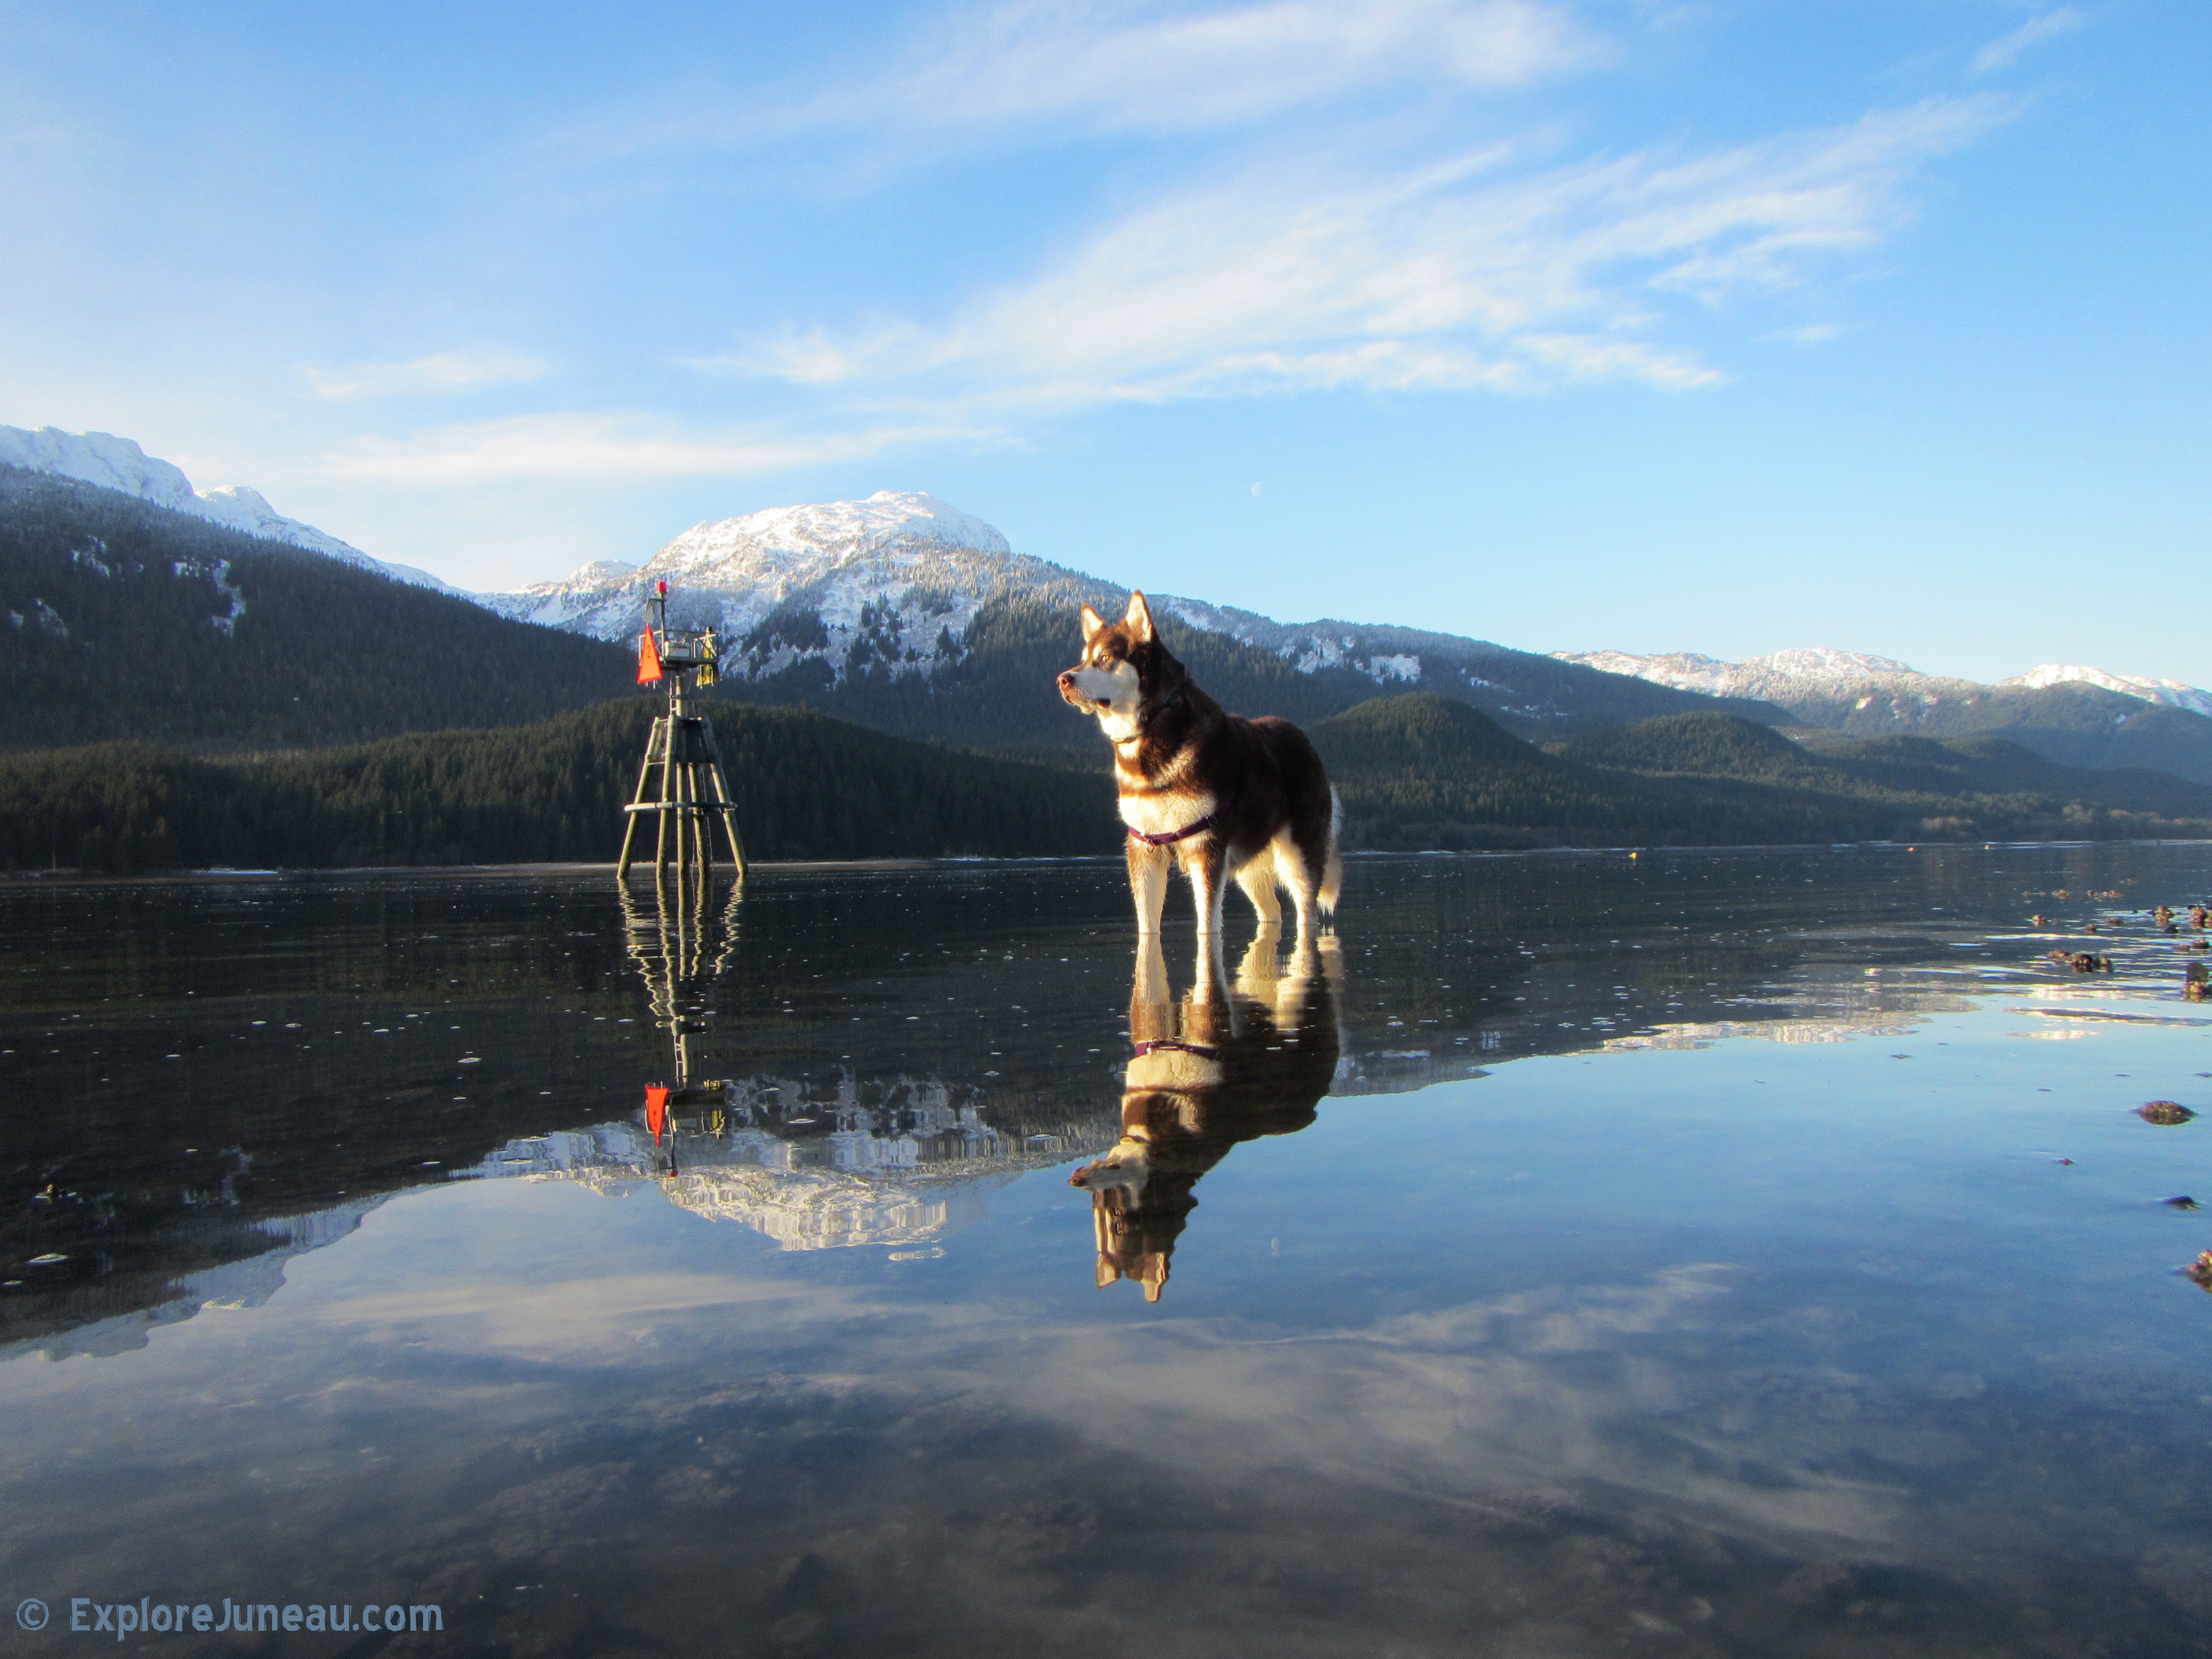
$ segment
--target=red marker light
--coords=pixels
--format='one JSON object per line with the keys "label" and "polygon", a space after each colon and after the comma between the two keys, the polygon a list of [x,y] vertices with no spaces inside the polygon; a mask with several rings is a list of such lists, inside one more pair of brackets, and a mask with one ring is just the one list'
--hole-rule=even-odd
{"label": "red marker light", "polygon": [[664,578],[657,582],[657,589],[659,595],[665,597],[668,591],[668,584]]}

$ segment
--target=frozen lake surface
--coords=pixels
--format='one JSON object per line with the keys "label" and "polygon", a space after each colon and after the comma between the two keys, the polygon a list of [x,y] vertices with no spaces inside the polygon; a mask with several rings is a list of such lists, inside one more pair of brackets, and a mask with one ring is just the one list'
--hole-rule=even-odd
{"label": "frozen lake surface", "polygon": [[[9,1652],[79,1651],[70,1602],[437,1604],[445,1636],[262,1636],[263,1650],[813,1655],[2162,1655],[2212,1650],[2212,1301],[2184,1271],[2212,1242],[2212,1123],[2146,1121],[2147,1101],[2212,1111],[2212,1004],[2185,998],[2212,846],[2103,846],[1355,860],[1337,947],[1301,956],[1235,913],[1221,985],[1200,984],[1187,912],[1148,962],[1111,864],[765,872],[697,912],[621,897],[603,873],[223,880],[0,888],[0,1091],[7,1121],[0,1353],[0,1610],[34,1595],[57,1611],[42,1634],[8,1629]],[[185,1631],[129,1639],[179,1654],[234,1639]],[[2110,974],[2052,963],[2054,947],[2111,956]],[[672,1090],[656,1136],[645,1090]]]}

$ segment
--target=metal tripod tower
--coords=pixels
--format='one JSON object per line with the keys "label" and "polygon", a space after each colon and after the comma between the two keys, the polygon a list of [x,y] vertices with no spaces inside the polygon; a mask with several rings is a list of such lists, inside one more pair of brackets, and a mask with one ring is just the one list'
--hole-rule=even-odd
{"label": "metal tripod tower", "polygon": [[679,878],[711,882],[714,860],[713,819],[720,819],[738,878],[745,876],[746,863],[735,818],[737,810],[722,769],[709,721],[686,702],[691,690],[715,684],[719,647],[714,630],[671,630],[667,620],[667,582],[658,582],[649,626],[639,640],[639,682],[665,684],[668,698],[666,713],[655,718],[631,805],[624,808],[628,820],[618,863],[618,878],[627,879],[639,823],[649,813],[655,820],[653,859],[656,883],[673,866]]}

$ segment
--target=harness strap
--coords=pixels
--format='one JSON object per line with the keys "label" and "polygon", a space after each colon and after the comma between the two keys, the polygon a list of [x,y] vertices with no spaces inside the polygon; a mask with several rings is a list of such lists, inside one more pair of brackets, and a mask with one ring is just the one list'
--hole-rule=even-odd
{"label": "harness strap", "polygon": [[1128,830],[1129,836],[1141,842],[1158,847],[1170,845],[1218,827],[1224,815],[1225,809],[1218,804],[1214,811],[1199,820],[1177,830],[1154,834],[1139,831],[1133,827]]}
{"label": "harness strap", "polygon": [[1210,1060],[1218,1058],[1218,1050],[1212,1047],[1172,1039],[1164,1039],[1133,1043],[1133,1048],[1135,1055],[1141,1056],[1158,1051],[1180,1052]]}

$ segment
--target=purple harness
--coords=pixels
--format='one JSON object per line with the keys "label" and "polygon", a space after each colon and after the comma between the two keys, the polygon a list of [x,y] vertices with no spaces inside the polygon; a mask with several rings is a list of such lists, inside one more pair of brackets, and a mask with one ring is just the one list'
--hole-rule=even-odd
{"label": "purple harness", "polygon": [[1178,830],[1150,835],[1130,827],[1128,833],[1131,838],[1154,847],[1171,845],[1217,827],[1224,815],[1224,808],[1218,804],[1214,811],[1199,820]]}
{"label": "purple harness", "polygon": [[1133,1043],[1133,1054],[1141,1056],[1158,1051],[1182,1052],[1208,1060],[1218,1058],[1218,1050],[1211,1047],[1171,1039],[1164,1039]]}

